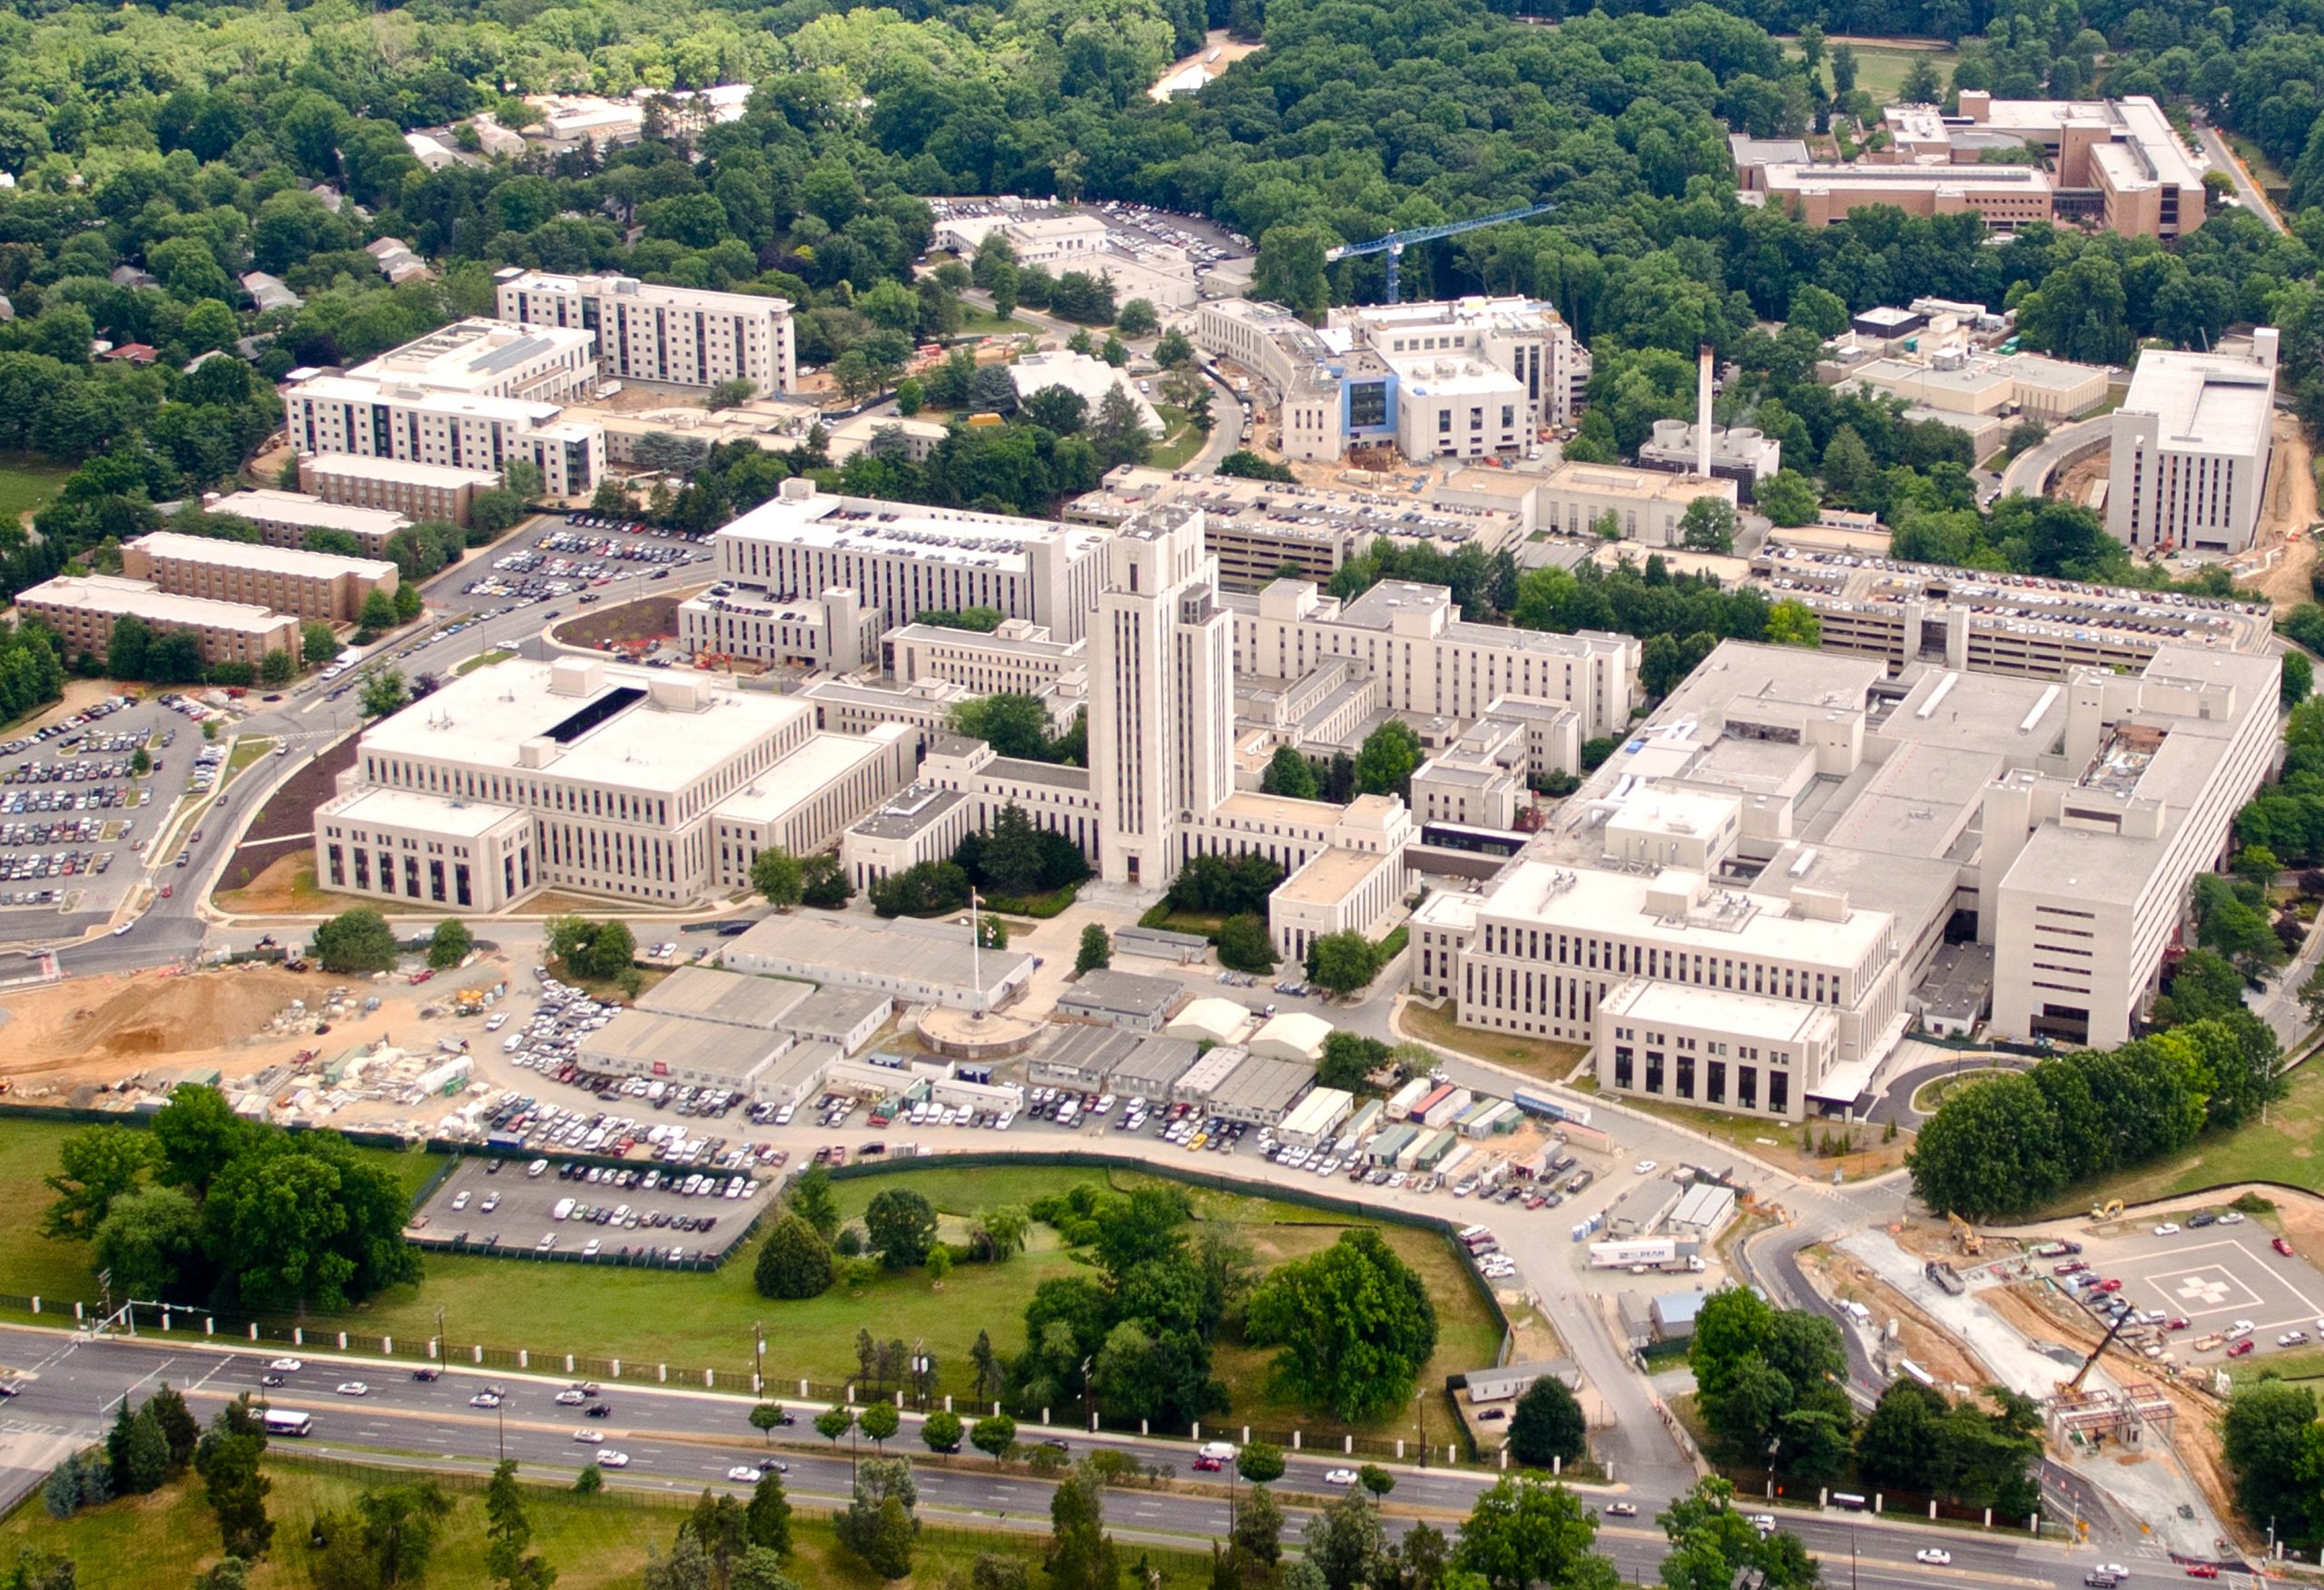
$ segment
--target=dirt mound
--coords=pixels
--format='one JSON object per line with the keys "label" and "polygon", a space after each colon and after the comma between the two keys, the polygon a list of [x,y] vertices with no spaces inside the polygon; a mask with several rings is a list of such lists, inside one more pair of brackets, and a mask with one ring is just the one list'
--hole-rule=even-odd
{"label": "dirt mound", "polygon": [[126,978],[81,979],[13,993],[7,1000],[9,1051],[0,1068],[12,1076],[27,1076],[110,1057],[197,1054],[231,1046],[251,1038],[295,998],[313,1003],[334,980],[312,974],[303,976],[264,966],[181,976],[147,973]]}

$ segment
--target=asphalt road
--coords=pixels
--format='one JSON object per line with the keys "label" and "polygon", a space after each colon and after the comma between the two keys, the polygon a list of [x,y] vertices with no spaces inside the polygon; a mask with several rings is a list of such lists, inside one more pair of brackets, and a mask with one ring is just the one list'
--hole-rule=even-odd
{"label": "asphalt road", "polygon": [[[436,1382],[414,1381],[408,1368],[308,1356],[272,1405],[311,1412],[316,1424],[302,1450],[375,1460],[384,1454],[437,1467],[481,1467],[504,1453],[534,1472],[578,1471],[595,1451],[572,1438],[576,1428],[603,1433],[606,1447],[630,1456],[615,1485],[659,1489],[745,1488],[724,1477],[732,1466],[754,1462],[771,1448],[745,1422],[745,1399],[621,1385],[606,1393],[612,1415],[594,1421],[553,1402],[559,1379],[453,1369]],[[199,1418],[259,1385],[270,1355],[145,1338],[95,1340],[20,1328],[0,1328],[0,1360],[21,1376],[22,1392],[0,1409],[0,1498],[19,1496],[74,1442],[97,1438],[123,1395],[144,1396],[163,1379],[185,1391]],[[1929,1585],[1935,1571],[1915,1564],[1915,1551],[1935,1543],[1954,1555],[1947,1575],[1993,1586],[2078,1586],[2087,1565],[2064,1548],[2012,1533],[1935,1532],[1903,1523],[1787,1510],[1781,1518],[1825,1562],[1831,1583],[1846,1562],[1855,1585]],[[918,1467],[923,1516],[1045,1531],[1050,1487],[1039,1479],[987,1470],[975,1458],[959,1467]],[[1119,1536],[1192,1542],[1224,1536],[1227,1498],[1122,1488],[1108,1497],[1108,1523]],[[1651,1519],[1679,1486],[1578,1487],[1595,1505],[1619,1497],[1640,1507],[1638,1520],[1608,1521],[1598,1537],[1629,1582],[1651,1582],[1664,1550]],[[1493,1477],[1398,1467],[1388,1526],[1400,1536],[1422,1511],[1449,1527]],[[791,1465],[785,1486],[803,1500],[842,1501],[849,1491],[849,1457],[812,1434],[812,1407],[772,1449]],[[1295,1536],[1310,1510],[1337,1492],[1322,1479],[1334,1459],[1297,1455],[1279,1485]],[[1103,1443],[1185,1470],[1187,1444],[1105,1437]],[[474,1409],[468,1399],[488,1383],[508,1393],[500,1409]],[[2131,1559],[2134,1578],[2180,1577],[2168,1563]],[[908,1420],[896,1449],[920,1453],[916,1421]],[[338,1395],[334,1387],[353,1379],[370,1388],[361,1399]],[[1077,1453],[1090,1448],[1092,1438],[1070,1438]]]}
{"label": "asphalt road", "polygon": [[2000,478],[2003,495],[2040,496],[2054,473],[2063,466],[2068,452],[2111,435],[2111,417],[2103,416],[2054,428],[2043,441],[2020,454],[2008,464]]}
{"label": "asphalt road", "polygon": [[2209,125],[2199,125],[2195,130],[2198,138],[2215,167],[2228,175],[2242,207],[2258,217],[2272,231],[2280,235],[2286,233],[2286,226],[2265,196],[2251,181],[2242,163],[2221,135]]}

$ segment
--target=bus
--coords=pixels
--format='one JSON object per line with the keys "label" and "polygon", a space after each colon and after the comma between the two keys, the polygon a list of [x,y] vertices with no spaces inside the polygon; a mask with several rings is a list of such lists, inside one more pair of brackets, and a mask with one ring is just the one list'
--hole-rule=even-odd
{"label": "bus", "polygon": [[264,1432],[271,1437],[304,1438],[311,1433],[311,1415],[300,1410],[268,1408],[263,1415]]}

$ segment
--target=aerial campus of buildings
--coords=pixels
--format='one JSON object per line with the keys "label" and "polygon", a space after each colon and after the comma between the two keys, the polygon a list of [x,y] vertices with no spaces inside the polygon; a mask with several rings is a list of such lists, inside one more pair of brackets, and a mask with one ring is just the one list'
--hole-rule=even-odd
{"label": "aerial campus of buildings", "polygon": [[[1332,309],[1320,325],[1241,295],[1249,264],[1187,234],[1043,201],[941,203],[934,243],[963,256],[1002,236],[1021,265],[1108,271],[1189,339],[1223,407],[1238,396],[1288,480],[1125,464],[1044,517],[887,500],[803,475],[699,537],[602,525],[587,505],[608,477],[655,476],[670,437],[790,449],[823,417],[785,299],[591,274],[501,270],[490,316],[464,319],[346,368],[294,368],[281,384],[291,467],[198,506],[253,527],[255,543],[159,529],[19,594],[17,610],[102,660],[125,621],[192,636],[211,665],[304,657],[408,591],[394,557],[423,520],[455,523],[528,465],[546,510],[477,571],[427,581],[431,603],[468,581],[458,623],[382,643],[368,663],[429,669],[419,700],[354,721],[350,653],[276,710],[218,700],[219,722],[267,721],[289,771],[338,756],[257,848],[300,859],[314,898],[375,906],[405,931],[468,918],[487,943],[406,1020],[428,1036],[243,1077],[158,1068],[120,1106],[152,1111],[183,1080],[218,1082],[250,1118],[376,1125],[500,1158],[629,1154],[775,1173],[785,1156],[1057,1150],[1127,1159],[1243,1146],[1237,1182],[1344,1175],[1368,1199],[1443,1223],[1487,1287],[1537,1313],[1563,1356],[1478,1366],[1452,1395],[1475,1451],[1503,1439],[1502,1408],[1547,1378],[1581,1394],[1600,1478],[1652,1501],[1682,1468],[1643,1372],[1724,1286],[1834,1316],[1859,1383],[1940,1380],[1912,1358],[1997,1328],[1952,1268],[1890,1240],[1915,1217],[1898,1189],[1781,1158],[1810,1131],[1867,1134],[1970,1043],[1981,1057],[2113,1047],[2142,1035],[2191,932],[2190,900],[2280,749],[2282,651],[2260,604],[1906,561],[1869,513],[1778,529],[1756,513],[1786,446],[1720,405],[1717,356],[1699,350],[1692,415],[1656,419],[1619,464],[1559,456],[1589,406],[1592,359],[1552,303],[1511,294]],[[1817,378],[1959,432],[1985,461],[2026,421],[2070,431],[2037,488],[2074,495],[2139,558],[2236,559],[2260,545],[2275,448],[2279,335],[2270,327],[2113,370],[2020,350],[2011,312],[1927,297],[1858,312],[1818,350]],[[1821,226],[1864,204],[2176,239],[2201,221],[2202,173],[2152,101],[2004,101],[1969,90],[1955,113],[1892,107],[1886,147],[1842,167],[1738,135],[1738,182]],[[1640,636],[1472,619],[1446,584],[1340,578],[1382,542],[1496,570],[1701,569],[1813,617],[1807,644],[1704,640],[1691,669],[1658,677]],[[1089,874],[993,942],[973,893],[923,919],[879,917],[862,897],[1022,818]],[[2215,1518],[2192,1479],[2110,1475],[2093,1436],[2170,1428],[2142,1380],[2098,1394],[2053,1380],[2031,1334],[2043,1415],[2072,1472],[2121,1508],[2156,1507],[2162,1548],[2192,1562]],[[1198,860],[1250,857],[1278,869],[1260,918],[1285,980],[1259,997],[1210,936],[1150,914]],[[594,152],[739,117],[743,98],[541,94],[519,147]],[[651,987],[600,1005],[556,980],[543,918],[579,910],[634,923]],[[407,1236],[444,1251],[615,1261],[557,1249],[558,1212],[472,1227],[458,1168],[428,1192]],[[1029,346],[1008,367],[1019,400],[1055,386],[1167,431],[1132,364]],[[950,431],[874,401],[828,427],[831,452],[926,460]],[[1323,779],[1394,725],[1418,750],[1393,789],[1279,793],[1285,751]],[[842,908],[763,909],[753,866],[769,850],[831,860],[858,898]],[[202,782],[153,840],[149,870],[261,814]],[[311,922],[251,895],[188,952],[259,954]],[[1354,936],[1381,957],[1373,986],[1326,999],[1301,974],[1319,944]],[[1061,761],[963,731],[1000,693],[1029,698]],[[1337,1033],[1405,1045],[1357,1091],[1318,1075]],[[1787,1271],[1795,1221],[1842,1237],[1865,1279]],[[692,1248],[621,1246],[619,1261],[715,1267],[754,1229],[748,1216]],[[733,1140],[645,1110],[750,1114]],[[1102,928],[1114,964],[1068,975],[1083,927]],[[1740,532],[1715,550],[1689,543],[1701,504]],[[406,142],[434,170],[468,156],[417,132]],[[1858,1296],[1923,1311],[1883,1332]],[[2153,1272],[2169,1310],[2201,1276]],[[428,264],[374,246],[390,279]],[[1465,1218],[1495,1199],[1502,1234]],[[1985,158],[2029,143],[2043,165]]]}

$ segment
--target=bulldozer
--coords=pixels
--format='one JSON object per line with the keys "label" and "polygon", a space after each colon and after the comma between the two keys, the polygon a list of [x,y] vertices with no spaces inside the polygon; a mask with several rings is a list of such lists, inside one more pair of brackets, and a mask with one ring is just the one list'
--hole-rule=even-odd
{"label": "bulldozer", "polygon": [[1955,1213],[1947,1211],[1946,1218],[1956,1247],[1963,1254],[1973,1257],[1982,1256],[1983,1240],[1971,1225]]}
{"label": "bulldozer", "polygon": [[2118,1198],[2093,1207],[2089,1217],[2093,1221],[2101,1222],[2109,1221],[2118,1217],[2124,1212],[2124,1202]]}

